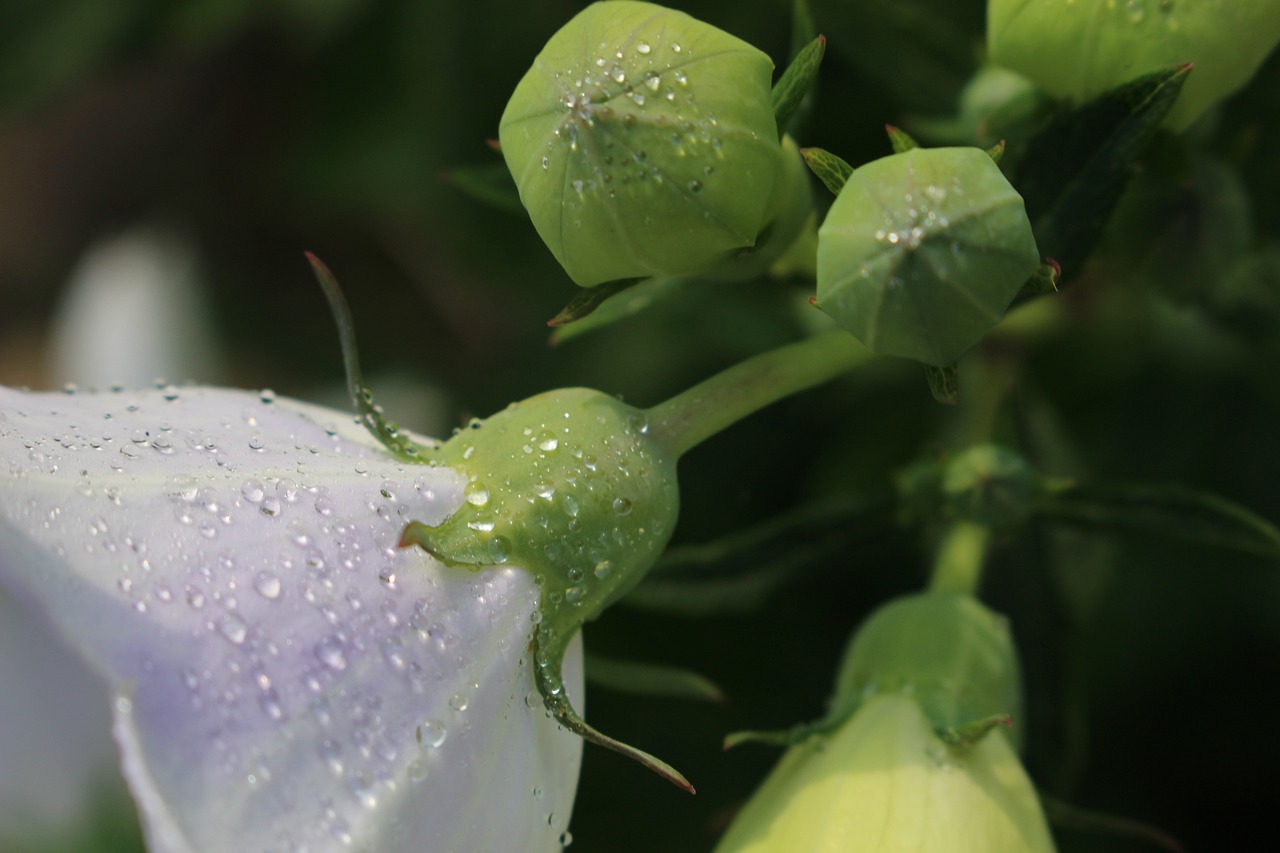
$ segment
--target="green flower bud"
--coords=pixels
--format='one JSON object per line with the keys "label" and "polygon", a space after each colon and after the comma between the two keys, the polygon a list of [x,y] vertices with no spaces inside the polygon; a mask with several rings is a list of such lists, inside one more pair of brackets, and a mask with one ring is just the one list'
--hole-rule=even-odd
{"label": "green flower bud", "polygon": [[1030,514],[1038,484],[1035,472],[1021,455],[1010,449],[994,445],[982,445],[966,450],[948,463],[943,474],[942,487],[944,498],[953,515],[962,519],[994,528],[1010,528],[1022,523]]}
{"label": "green flower bud", "polygon": [[564,693],[561,671],[565,651],[578,629],[635,586],[660,556],[673,531],[678,516],[677,457],[649,438],[645,413],[601,392],[579,388],[550,391],[515,404],[483,421],[475,421],[439,448],[432,461],[456,470],[467,479],[465,506],[436,527],[414,522],[405,529],[401,545],[418,545],[448,564],[478,567],[508,563],[532,571],[541,590],[541,604],[533,614],[537,682],[548,709],[570,730],[637,759],[686,788],[689,782],[660,761],[601,735],[580,719]]}
{"label": "green flower bud", "polygon": [[1213,104],[1245,85],[1280,39],[1280,17],[1274,0],[1235,0],[1209,3],[1202,0],[990,0],[988,7],[988,44],[991,60],[1027,75],[1051,95],[1082,102],[1142,75],[1188,61],[1196,65],[1165,122],[1174,129],[1184,129]]}
{"label": "green flower bud", "polygon": [[516,89],[502,116],[499,133],[503,153],[535,228],[572,279],[583,287],[623,278],[699,273],[720,265],[754,245],[773,214],[775,187],[784,162],[771,101],[772,60],[753,46],[685,14],[647,3],[614,0],[590,5],[552,37]]}
{"label": "green flower bud", "polygon": [[916,149],[878,159],[855,170],[846,182],[819,231],[817,299],[820,307],[874,352],[911,358],[938,367],[949,365],[993,328],[1040,261],[1022,200],[986,152],[976,148]]}
{"label": "green flower bud", "polygon": [[717,847],[717,853],[775,853],[826,850],[910,850],[925,853],[1050,853],[1054,848],[1037,796],[1000,724],[1017,712],[1019,688],[1016,659],[1005,621],[968,596],[928,592],[889,603],[872,615],[851,641],[837,684],[834,720],[792,747],[747,805]]}
{"label": "green flower bud", "polygon": [[857,630],[845,654],[836,683],[835,707],[847,707],[875,694],[905,692],[913,696],[934,728],[944,733],[957,731],[970,723],[1000,715],[1018,716],[1020,709],[1020,680],[1016,654],[1006,620],[968,595],[934,592],[900,598],[881,607]]}

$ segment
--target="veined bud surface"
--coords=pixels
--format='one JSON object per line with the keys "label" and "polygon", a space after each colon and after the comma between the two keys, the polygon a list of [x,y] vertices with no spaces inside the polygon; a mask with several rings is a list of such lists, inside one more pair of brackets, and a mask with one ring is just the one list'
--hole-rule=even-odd
{"label": "veined bud surface", "polygon": [[1147,73],[1191,61],[1195,67],[1165,122],[1176,131],[1185,128],[1213,104],[1246,84],[1280,39],[1280,10],[1274,0],[1059,0],[990,0],[988,7],[988,48],[992,61],[1025,74],[1051,95],[1076,101],[1084,101]]}
{"label": "veined bud surface", "polygon": [[817,299],[820,307],[872,351],[914,359],[938,367],[950,364],[985,335],[998,321],[1039,263],[1039,255],[1022,200],[986,152],[976,148],[919,148],[878,159],[855,170],[844,186],[819,230]]}
{"label": "veined bud surface", "polygon": [[648,3],[612,0],[588,6],[552,37],[518,85],[501,119],[499,133],[503,154],[536,230],[572,279],[582,287],[632,277],[698,273],[713,269],[753,246],[773,215],[775,186],[785,163],[771,103],[772,60],[753,46],[685,14]]}

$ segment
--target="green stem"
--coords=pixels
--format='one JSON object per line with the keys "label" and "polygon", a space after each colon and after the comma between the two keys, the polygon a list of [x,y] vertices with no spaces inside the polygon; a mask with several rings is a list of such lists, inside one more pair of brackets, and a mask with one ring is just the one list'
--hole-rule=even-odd
{"label": "green stem", "polygon": [[976,594],[981,578],[982,570],[990,537],[990,529],[986,526],[966,521],[959,521],[954,523],[946,533],[938,549],[928,589],[937,592],[956,592],[971,595]]}
{"label": "green stem", "polygon": [[648,433],[659,443],[678,456],[729,426],[771,403],[834,378],[875,358],[872,353],[843,331],[832,331],[753,357],[722,372],[648,410]]}

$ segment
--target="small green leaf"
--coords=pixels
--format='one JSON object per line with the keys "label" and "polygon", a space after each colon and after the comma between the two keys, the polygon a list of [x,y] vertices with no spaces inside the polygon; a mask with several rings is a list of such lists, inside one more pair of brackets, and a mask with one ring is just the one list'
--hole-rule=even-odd
{"label": "small green leaf", "polygon": [[1246,508],[1217,494],[1177,485],[1049,483],[1035,500],[1034,510],[1044,519],[1122,532],[1134,532],[1215,546],[1280,560],[1280,528]]}
{"label": "small green leaf", "polygon": [[854,168],[838,156],[820,148],[811,147],[801,149],[801,153],[810,169],[834,195],[838,195],[851,174],[853,174]]}
{"label": "small green leaf", "polygon": [[891,144],[892,149],[894,153],[903,153],[920,147],[918,143],[909,135],[894,125],[886,124],[885,129]]}
{"label": "small green leaf", "polygon": [[1047,258],[1037,269],[1024,285],[1022,291],[1022,295],[1041,295],[1058,291],[1058,283],[1061,277],[1061,266],[1052,258]]}
{"label": "small green leaf", "polygon": [[661,665],[623,661],[595,654],[586,654],[586,672],[589,682],[620,692],[646,696],[723,703],[727,701],[727,696],[721,688],[703,675],[686,669]]}
{"label": "small green leaf", "polygon": [[826,41],[825,36],[819,35],[803,48],[795,57],[774,86],[771,93],[779,140],[786,134],[787,129],[805,97],[809,94],[815,82],[825,51]]}
{"label": "small green leaf", "polygon": [[[645,279],[632,280],[632,286],[620,287],[613,293],[603,292],[595,295],[605,297],[595,302],[589,289],[584,296],[587,302],[579,306],[576,299],[548,323],[556,328],[551,337],[551,344],[555,346],[573,338],[595,331],[638,314],[659,302],[674,298],[705,282],[693,277],[675,276],[657,276]],[[561,319],[571,313],[577,313],[572,321]],[[599,286],[608,287],[619,282]]]}
{"label": "small green leaf", "polygon": [[639,284],[646,280],[639,278],[619,280],[584,289],[574,296],[566,306],[546,324],[552,328],[560,327],[587,317],[610,298]]}
{"label": "small green leaf", "polygon": [[1192,67],[1188,64],[1138,78],[1078,108],[1059,115],[1027,143],[1016,183],[1024,200],[1041,252],[1056,258],[1068,269],[1080,269],[1119,199],[1138,160],[1174,104]]}
{"label": "small green leaf", "polygon": [[955,362],[942,367],[924,366],[929,386],[935,400],[941,404],[955,406],[958,402],[958,368]]}
{"label": "small green leaf", "polygon": [[512,213],[523,213],[524,209],[520,200],[518,190],[505,164],[497,163],[478,166],[463,166],[446,170],[441,173],[442,180],[465,194],[494,208]]}

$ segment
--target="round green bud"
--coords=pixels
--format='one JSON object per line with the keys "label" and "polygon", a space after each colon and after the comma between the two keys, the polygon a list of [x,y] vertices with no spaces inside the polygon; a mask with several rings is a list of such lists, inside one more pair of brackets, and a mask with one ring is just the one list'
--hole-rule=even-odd
{"label": "round green bud", "polygon": [[877,609],[857,631],[846,650],[837,681],[833,707],[845,706],[882,693],[908,693],[915,698],[936,730],[956,730],[976,721],[999,715],[1019,716],[1021,701],[1021,686],[1018,662],[1007,621],[970,596],[957,593],[929,592],[897,599]]}
{"label": "round green bud", "polygon": [[1038,485],[1035,473],[1025,459],[1013,450],[995,445],[981,445],[969,449],[949,461],[943,473],[942,486],[943,498],[950,512],[958,518],[999,529],[1015,527],[1025,521],[1030,514]]}
{"label": "round green bud", "polygon": [[1039,255],[1022,200],[987,153],[977,148],[915,149],[876,160],[853,171],[820,228],[817,267],[817,305],[874,352],[914,359],[938,367],[949,365],[984,336],[1001,319],[1009,304],[1039,265]]}
{"label": "round green bud", "polygon": [[1195,66],[1165,123],[1178,131],[1188,126],[1210,106],[1246,84],[1280,39],[1280,12],[1274,0],[1230,0],[1226,3],[1203,0],[990,0],[988,7],[988,47],[991,60],[1026,75],[1051,95],[1081,102],[1147,73],[1191,61]]}
{"label": "round green bud", "polygon": [[784,162],[771,101],[772,60],[753,46],[683,13],[647,3],[613,0],[588,6],[550,39],[514,92],[501,119],[499,134],[503,154],[536,230],[572,279],[582,287],[625,278],[699,273],[723,264],[753,246],[769,223],[775,184]]}

